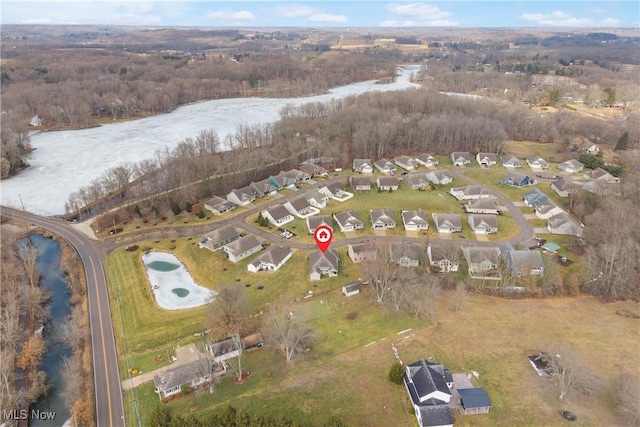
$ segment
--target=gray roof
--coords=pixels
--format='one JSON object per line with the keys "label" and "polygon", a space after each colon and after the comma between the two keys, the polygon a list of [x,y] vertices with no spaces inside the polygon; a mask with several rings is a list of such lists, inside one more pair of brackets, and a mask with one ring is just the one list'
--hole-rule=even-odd
{"label": "gray roof", "polygon": [[354,253],[376,253],[377,255],[377,247],[374,242],[370,241],[369,241],[357,244],[351,244],[349,245]]}
{"label": "gray roof", "polygon": [[459,214],[435,213],[433,214],[437,229],[442,225],[447,224],[447,223],[454,227],[457,227],[461,228],[462,226],[461,218]]}
{"label": "gray roof", "polygon": [[297,212],[301,211],[310,207],[309,201],[304,197],[298,197],[290,202],[290,203],[296,211]]}
{"label": "gray roof", "polygon": [[611,177],[613,176],[603,169],[599,167],[598,168],[587,172],[585,172],[584,176],[589,179],[600,179],[604,177],[607,177],[607,179],[610,175]]}
{"label": "gray roof", "polygon": [[405,224],[412,222],[418,224],[416,225],[423,224],[427,224],[428,226],[428,221],[426,213],[422,209],[418,208],[420,209],[414,210],[402,211],[401,215],[404,223]]}
{"label": "gray roof", "polygon": [[472,218],[473,223],[475,228],[483,224],[487,227],[492,228],[498,228],[497,218],[495,215],[481,214],[471,214],[470,219]]}
{"label": "gray roof", "polygon": [[526,159],[528,163],[547,163],[543,158],[537,155],[535,155],[530,157],[529,157]]}
{"label": "gray roof", "polygon": [[422,423],[421,427],[432,427],[448,425],[454,425],[454,420],[449,404],[440,404],[438,405],[429,405],[419,406]]}
{"label": "gray roof", "polygon": [[482,198],[478,199],[474,199],[470,200],[467,204],[467,208],[476,209],[497,209],[497,205],[495,200],[490,198]]}
{"label": "gray roof", "polygon": [[425,163],[431,160],[432,161],[437,161],[437,159],[433,156],[429,154],[424,153],[417,156],[415,158]]}
{"label": "gray roof", "polygon": [[354,159],[353,162],[353,168],[355,169],[359,169],[364,166],[369,165],[367,166],[373,167],[373,163],[372,163],[371,159]]}
{"label": "gray roof", "polygon": [[305,196],[307,200],[314,199],[318,202],[325,200],[329,197],[321,193],[316,190],[308,190],[305,194]]}
{"label": "gray roof", "polygon": [[483,388],[478,387],[474,388],[461,389],[457,390],[460,396],[462,405],[464,409],[477,408],[481,408],[492,407],[490,400],[486,392]]}
{"label": "gray roof", "polygon": [[473,195],[479,195],[488,194],[488,191],[483,187],[484,186],[472,184],[474,185],[470,185],[463,187],[452,188],[450,191],[455,192],[459,191],[468,196]]}
{"label": "gray roof", "polygon": [[193,380],[207,375],[211,373],[211,369],[206,365],[213,362],[206,359],[200,359],[189,363],[181,365],[155,375],[153,379],[155,388],[159,391],[163,391],[186,384]]}
{"label": "gray roof", "polygon": [[451,153],[451,157],[454,161],[457,160],[462,159],[470,162],[472,159],[472,157],[470,153],[468,152],[453,152]]}
{"label": "gray roof", "polygon": [[287,246],[272,246],[264,252],[257,257],[252,260],[250,263],[257,267],[262,263],[266,263],[276,265],[280,264],[291,252],[291,248]]}
{"label": "gray roof", "polygon": [[497,158],[496,154],[490,153],[483,153],[481,152],[477,154],[478,158],[482,160],[486,158],[487,159],[491,161],[497,162]]}
{"label": "gray roof", "polygon": [[581,225],[570,217],[566,212],[562,212],[548,219],[548,226],[551,232],[555,231],[559,234],[568,234],[580,236],[583,232]]}
{"label": "gray roof", "polygon": [[579,188],[580,187],[569,178],[562,178],[552,182],[551,184],[560,191],[566,191]]}
{"label": "gray roof", "polygon": [[542,214],[546,213],[554,208],[558,207],[555,202],[554,203],[551,199],[547,199],[542,201],[536,205],[536,211]]}
{"label": "gray roof", "polygon": [[277,221],[286,218],[287,216],[291,216],[291,213],[282,205],[277,205],[277,206],[267,209],[267,211],[274,220],[275,221]]}
{"label": "gray roof", "polygon": [[429,366],[425,359],[407,365],[409,373],[408,374],[418,399],[415,403],[419,405],[426,402],[420,402],[420,398],[428,395],[436,391],[446,394],[451,395],[451,392],[445,381],[443,376],[435,370]]}
{"label": "gray roof", "polygon": [[337,252],[330,248],[324,252],[318,251],[312,252],[309,256],[309,268],[310,272],[315,271],[323,267],[327,267],[336,270],[338,269],[339,259]]}
{"label": "gray roof", "polygon": [[377,179],[380,186],[397,186],[399,185],[399,181],[398,177],[394,176],[381,176]]}
{"label": "gray roof", "polygon": [[372,223],[375,223],[380,221],[387,225],[395,225],[396,221],[393,212],[388,208],[381,208],[383,209],[370,210],[370,215]]}
{"label": "gray roof", "polygon": [[511,249],[503,250],[502,256],[510,267],[514,270],[519,270],[523,267],[526,266],[532,269],[544,268],[544,262],[539,251],[525,250],[516,250],[512,248]]}
{"label": "gray roof", "polygon": [[254,199],[255,197],[255,193],[253,189],[249,186],[248,186],[238,189],[234,189],[230,192],[236,194],[239,200],[247,200]]}
{"label": "gray roof", "polygon": [[573,168],[574,169],[581,169],[585,166],[582,163],[575,159],[570,159],[560,164],[559,166],[563,166],[564,167],[569,166]]}
{"label": "gray roof", "polygon": [[420,261],[420,247],[415,244],[410,244],[406,242],[400,243],[392,243],[389,248],[391,260],[396,261],[402,258],[406,258],[412,261]]}
{"label": "gray roof", "polygon": [[207,233],[204,237],[211,241],[212,244],[215,245],[221,242],[227,241],[234,238],[238,237],[240,234],[231,226],[227,226],[220,228]]}
{"label": "gray roof", "polygon": [[370,186],[371,184],[370,178],[366,176],[351,176],[350,179],[350,184],[352,187],[361,186]]}
{"label": "gray roof", "polygon": [[235,209],[236,205],[229,201],[218,196],[215,196],[210,199],[204,203],[205,205],[210,207],[211,209],[218,210],[225,209],[223,208],[230,209]]}
{"label": "gray roof", "polygon": [[373,164],[380,168],[384,168],[386,167],[390,169],[391,170],[396,170],[397,168],[395,164],[394,164],[390,161],[384,158],[378,160]]}
{"label": "gray roof", "polygon": [[499,256],[500,252],[498,247],[478,247],[468,246],[462,248],[464,254],[468,262],[473,263],[481,263],[484,261],[489,261],[493,264],[499,264]]}
{"label": "gray roof", "polygon": [[518,158],[513,155],[506,154],[508,155],[503,155],[501,158],[502,163],[521,163],[521,162]]}
{"label": "gray roof", "polygon": [[402,181],[406,184],[413,188],[414,187],[426,186],[430,183],[426,172],[419,172],[415,173],[409,174],[402,176]]}
{"label": "gray roof", "polygon": [[340,213],[335,214],[335,218],[338,223],[342,225],[351,224],[355,225],[364,224],[360,217],[359,219],[353,210],[350,209]]}
{"label": "gray roof", "polygon": [[315,230],[318,227],[322,225],[326,225],[333,228],[331,215],[317,215],[315,216],[311,216],[306,219],[308,228],[311,230]]}
{"label": "gray roof", "polygon": [[262,245],[253,234],[249,234],[245,236],[226,245],[226,248],[231,252],[235,254],[240,254],[245,252],[250,249],[254,248]]}

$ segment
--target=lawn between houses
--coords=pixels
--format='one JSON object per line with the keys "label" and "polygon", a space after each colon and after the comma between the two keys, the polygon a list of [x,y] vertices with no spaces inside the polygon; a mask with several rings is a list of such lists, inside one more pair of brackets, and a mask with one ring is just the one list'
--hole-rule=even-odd
{"label": "lawn between houses", "polygon": [[[564,422],[558,413],[565,408],[578,415],[580,425],[622,425],[613,412],[610,393],[614,377],[624,370],[634,371],[639,366],[637,320],[614,315],[617,310],[624,308],[638,312],[633,302],[602,304],[591,297],[512,301],[472,294],[462,312],[452,312],[453,294],[445,291],[436,303],[438,317],[436,326],[377,309],[367,293],[344,299],[336,291],[327,296],[333,311],[329,311],[315,299],[304,303],[299,309],[311,312],[313,328],[322,332],[323,343],[316,345],[307,355],[286,367],[281,356],[263,349],[246,354],[245,366],[255,374],[243,386],[237,386],[228,376],[222,380],[214,394],[202,393],[168,402],[164,406],[174,414],[193,414],[200,417],[231,405],[264,415],[283,415],[296,421],[322,425],[332,415],[338,415],[348,426],[372,426],[387,425],[414,427],[415,419],[404,387],[394,385],[387,380],[388,371],[394,360],[390,342],[394,341],[405,364],[429,356],[456,372],[477,371],[480,375],[473,385],[484,387],[494,405],[488,415],[462,416],[454,412],[456,425],[471,426],[517,425],[522,426],[559,425]],[[525,355],[534,354],[545,344],[553,341],[569,342],[579,350],[601,382],[598,393],[591,397],[559,400],[552,386],[552,379],[537,377]],[[142,420],[159,402],[150,383],[136,389]],[[355,321],[346,321],[346,314],[358,311]],[[406,326],[414,329],[402,335],[396,334]],[[135,421],[128,410],[129,423]],[[127,393],[124,401],[131,402]],[[323,348],[333,349],[328,354]],[[336,334],[338,328],[344,332]]]}

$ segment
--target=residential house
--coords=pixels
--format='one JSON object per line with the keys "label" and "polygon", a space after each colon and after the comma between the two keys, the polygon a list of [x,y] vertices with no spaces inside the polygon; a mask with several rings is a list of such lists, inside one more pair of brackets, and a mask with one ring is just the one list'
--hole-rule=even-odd
{"label": "residential house", "polygon": [[462,224],[460,214],[434,213],[432,215],[435,225],[439,233],[448,233],[461,232],[462,228]]}
{"label": "residential house", "polygon": [[373,241],[366,242],[357,244],[352,244],[348,245],[348,249],[347,253],[349,257],[353,263],[358,263],[365,262],[376,261],[377,257],[377,247]]}
{"label": "residential house", "polygon": [[488,198],[490,194],[483,186],[479,185],[469,185],[465,187],[461,187],[451,188],[449,192],[458,200],[470,200],[475,199]]}
{"label": "residential house", "polygon": [[457,389],[457,392],[460,398],[460,403],[459,410],[463,415],[484,414],[488,413],[492,405],[488,395],[484,389],[480,387],[471,387],[473,388]]}
{"label": "residential house", "polygon": [[584,164],[583,164],[577,160],[573,159],[571,159],[559,164],[558,163],[558,168],[568,173],[576,173],[582,171],[584,168]]}
{"label": "residential house", "polygon": [[353,191],[371,191],[371,182],[368,177],[360,176],[351,176],[349,180],[350,185]]}
{"label": "residential house", "polygon": [[336,251],[330,248],[324,252],[316,251],[309,255],[309,272],[310,280],[320,280],[322,276],[336,277],[338,275],[339,257]]}
{"label": "residential house", "polygon": [[264,197],[276,194],[277,190],[275,186],[271,183],[269,179],[267,179],[257,182],[253,182],[248,186],[253,190],[255,197]]}
{"label": "residential house", "polygon": [[319,209],[311,205],[306,197],[299,197],[284,204],[285,208],[292,214],[300,218],[306,218],[312,215],[318,214],[320,211]]}
{"label": "residential house", "polygon": [[342,232],[346,232],[350,231],[361,230],[365,228],[364,222],[359,218],[358,218],[353,210],[350,209],[343,212],[336,214],[333,216]]}
{"label": "residential house", "polygon": [[224,364],[215,362],[206,358],[202,358],[167,370],[154,376],[153,380],[154,384],[154,390],[159,396],[160,400],[164,400],[173,396],[181,392],[183,386],[187,386],[192,388],[206,383],[216,377],[226,374],[226,368]]}
{"label": "residential house", "polygon": [[375,169],[376,168],[381,172],[385,174],[388,174],[393,175],[393,174],[397,169],[396,165],[390,161],[384,158],[374,162]]}
{"label": "residential house", "polygon": [[498,206],[495,200],[491,198],[485,198],[483,199],[474,199],[469,201],[464,207],[467,213],[490,214],[497,215],[500,211]]}
{"label": "residential house", "polygon": [[262,250],[262,245],[253,234],[249,234],[224,246],[223,249],[228,256],[229,260],[235,263],[253,254]]}
{"label": "residential house", "polygon": [[214,363],[222,363],[227,360],[237,357],[243,350],[243,345],[242,341],[239,341],[232,338],[225,339],[227,340],[205,343],[205,349],[212,355]]}
{"label": "residential house", "polygon": [[552,190],[562,197],[567,197],[574,191],[578,190],[581,187],[569,178],[562,178],[551,182],[550,186]]}
{"label": "residential house", "polygon": [[434,156],[427,154],[422,154],[415,157],[416,162],[422,165],[429,167],[435,166],[439,164],[439,161]]}
{"label": "residential house", "polygon": [[37,127],[42,126],[42,119],[37,115],[36,115],[32,117],[30,121],[30,126],[32,126]]}
{"label": "residential house", "polygon": [[532,170],[537,170],[546,169],[550,166],[549,165],[544,159],[537,155],[535,155],[526,159],[526,161],[529,166]]}
{"label": "residential house", "polygon": [[253,202],[256,197],[253,190],[249,186],[238,189],[235,189],[228,193],[226,197],[228,201],[234,203],[239,206],[245,206]]}
{"label": "residential house", "polygon": [[352,167],[354,172],[357,172],[365,174],[371,174],[373,171],[373,164],[371,159],[354,159],[353,161],[353,165]]}
{"label": "residential house", "polygon": [[499,182],[504,185],[508,185],[516,187],[521,187],[535,184],[535,180],[528,175],[516,172],[510,172]]}
{"label": "residential house", "polygon": [[598,168],[584,173],[583,177],[588,180],[594,180],[603,181],[609,183],[618,183],[620,182],[619,178],[615,177],[606,171],[601,168]]}
{"label": "residential house", "polygon": [[452,161],[455,166],[462,166],[467,165],[471,163],[472,155],[468,152],[455,152],[451,153],[450,157]]}
{"label": "residential house", "polygon": [[294,221],[294,218],[290,211],[283,205],[276,205],[278,206],[271,207],[265,210],[261,211],[261,215],[265,218],[272,224],[278,227],[290,222]]}
{"label": "residential house", "polygon": [[420,247],[415,244],[410,244],[404,241],[400,243],[391,243],[389,247],[390,260],[402,267],[418,267],[420,262],[421,254]]}
{"label": "residential house", "polygon": [[566,212],[562,212],[548,219],[547,227],[550,233],[555,234],[573,235],[579,237],[583,234],[583,229],[582,225],[570,217]]}
{"label": "residential house", "polygon": [[360,292],[360,288],[359,284],[355,283],[353,284],[347,285],[342,287],[342,294],[347,297],[359,294]]}
{"label": "residential house", "polygon": [[398,177],[394,176],[384,176],[376,178],[376,183],[378,187],[381,191],[394,191],[398,190],[399,186],[399,182]]}
{"label": "residential house", "polygon": [[278,190],[289,188],[294,188],[297,182],[296,178],[290,176],[284,172],[280,172],[278,175],[269,177],[269,182]]}
{"label": "residential house", "polygon": [[547,199],[537,204],[535,208],[535,212],[536,216],[540,219],[547,219],[560,213],[564,212],[564,210],[558,206],[551,199]]}
{"label": "residential house", "polygon": [[371,222],[373,229],[383,230],[388,229],[392,229],[396,227],[396,221],[393,212],[388,208],[381,208],[383,209],[370,210],[370,216]]}
{"label": "residential house", "polygon": [[427,176],[427,173],[423,172],[418,172],[420,173],[415,173],[403,175],[401,179],[404,184],[408,186],[412,189],[424,189],[429,186],[430,182]]}
{"label": "residential house", "polygon": [[303,171],[297,169],[293,169],[283,173],[289,178],[295,180],[296,183],[305,182],[309,181],[311,179],[311,175]]}
{"label": "residential house", "polygon": [[527,249],[523,250],[515,250],[509,242],[500,247],[500,254],[501,258],[515,277],[537,276],[541,277],[544,273],[544,262],[540,252],[536,250],[531,250]]}
{"label": "residential house", "polygon": [[449,386],[443,375],[437,370],[433,368],[433,364],[423,359],[405,366],[404,382],[412,404],[419,427],[453,427],[454,421],[449,404],[452,394]]}
{"label": "residential house", "polygon": [[320,226],[325,225],[329,227],[333,230],[332,219],[330,215],[319,215],[315,216],[309,217],[305,220],[310,234],[314,234],[315,230]]}
{"label": "residential house", "polygon": [[222,198],[218,196],[214,196],[214,197],[204,203],[204,208],[216,215],[221,215],[237,208],[236,204]]}
{"label": "residential house", "polygon": [[206,234],[199,240],[199,244],[200,248],[206,248],[215,251],[232,242],[239,239],[242,236],[231,226],[226,226],[216,229]]}
{"label": "residential house", "polygon": [[427,248],[427,254],[429,261],[431,267],[436,269],[440,272],[454,272],[458,271],[459,263],[457,256],[451,254],[455,254],[450,247],[442,245],[433,246],[429,244]]}
{"label": "residential house", "polygon": [[523,196],[523,200],[526,206],[532,207],[536,207],[540,203],[548,199],[548,196],[538,189],[534,187],[534,189],[528,192]]}
{"label": "residential house", "polygon": [[497,155],[496,155],[492,153],[483,153],[481,152],[476,155],[476,160],[479,165],[487,167],[492,166],[497,164]]}
{"label": "residential house", "polygon": [[310,205],[319,209],[323,209],[326,208],[329,197],[326,195],[319,192],[315,190],[310,190],[305,193],[305,196],[304,196]]}
{"label": "residential house", "polygon": [[498,224],[496,216],[492,215],[482,214],[470,214],[468,220],[468,222],[475,234],[490,234],[497,233],[498,229]]}
{"label": "residential house", "polygon": [[435,171],[431,171],[427,172],[427,177],[433,184],[442,185],[446,185],[452,183],[452,178],[449,172],[445,170],[437,170]]}
{"label": "residential house", "polygon": [[501,157],[501,161],[503,166],[509,168],[518,168],[523,167],[523,165],[521,161],[516,157],[512,155],[505,155]]}
{"label": "residential house", "polygon": [[498,247],[487,247],[465,246],[462,248],[463,254],[468,265],[468,269],[470,277],[479,277],[491,279],[499,279],[500,275],[498,270],[500,251]]}
{"label": "residential house", "polygon": [[592,154],[596,154],[600,151],[600,147],[596,144],[590,144],[585,151],[588,153]]}
{"label": "residential house", "polygon": [[409,231],[428,230],[428,219],[426,214],[420,207],[416,210],[402,210],[401,215],[402,219],[405,230]]}
{"label": "residential house", "polygon": [[414,158],[412,158],[408,156],[402,156],[395,158],[393,161],[396,165],[406,170],[407,171],[411,171],[418,167],[418,165]]}
{"label": "residential house", "polygon": [[284,246],[271,246],[266,251],[255,258],[247,265],[248,271],[255,273],[262,271],[278,271],[280,267],[284,265],[292,256],[291,248]]}
{"label": "residential house", "polygon": [[298,169],[314,178],[321,176],[328,176],[328,170],[320,166],[313,163],[308,162],[306,163],[302,163],[298,168]]}
{"label": "residential house", "polygon": [[611,195],[620,193],[616,185],[608,182],[604,179],[592,179],[582,184],[581,188],[585,191],[600,195]]}
{"label": "residential house", "polygon": [[323,185],[318,188],[318,192],[327,196],[332,199],[342,202],[352,198],[354,194],[346,191],[343,187],[341,183],[334,183],[327,185]]}

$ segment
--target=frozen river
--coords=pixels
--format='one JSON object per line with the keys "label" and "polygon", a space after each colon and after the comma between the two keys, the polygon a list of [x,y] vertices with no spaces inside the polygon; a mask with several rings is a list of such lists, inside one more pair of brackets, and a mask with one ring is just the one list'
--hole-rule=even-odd
{"label": "frozen river", "polygon": [[419,71],[419,66],[405,66],[396,81],[390,84],[377,84],[373,81],[360,82],[335,88],[329,94],[299,98],[276,99],[264,98],[240,98],[206,101],[180,107],[168,114],[87,129],[38,133],[32,137],[31,142],[36,149],[28,160],[31,166],[17,176],[0,181],[1,204],[21,209],[21,198],[25,209],[31,212],[47,216],[64,213],[64,204],[70,194],[100,176],[105,170],[124,162],[133,162],[152,157],[156,151],[165,147],[171,149],[187,137],[195,137],[201,130],[214,129],[223,141],[227,134],[234,133],[238,125],[276,122],[281,107],[290,104],[298,106],[310,102],[322,102],[373,91],[402,90],[417,86],[409,81],[411,74]]}

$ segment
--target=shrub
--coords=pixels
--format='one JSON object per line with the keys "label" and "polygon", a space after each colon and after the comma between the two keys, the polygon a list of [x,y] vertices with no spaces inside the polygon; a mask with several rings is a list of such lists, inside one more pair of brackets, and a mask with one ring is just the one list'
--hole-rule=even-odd
{"label": "shrub", "polygon": [[205,218],[205,213],[203,209],[201,209],[198,214],[198,217],[201,219]]}
{"label": "shrub", "polygon": [[182,210],[179,205],[175,202],[173,202],[171,206],[171,209],[174,215],[178,215],[180,214]]}
{"label": "shrub", "polygon": [[398,362],[396,362],[391,368],[389,372],[389,380],[395,384],[401,385],[403,382],[404,369],[403,365]]}

